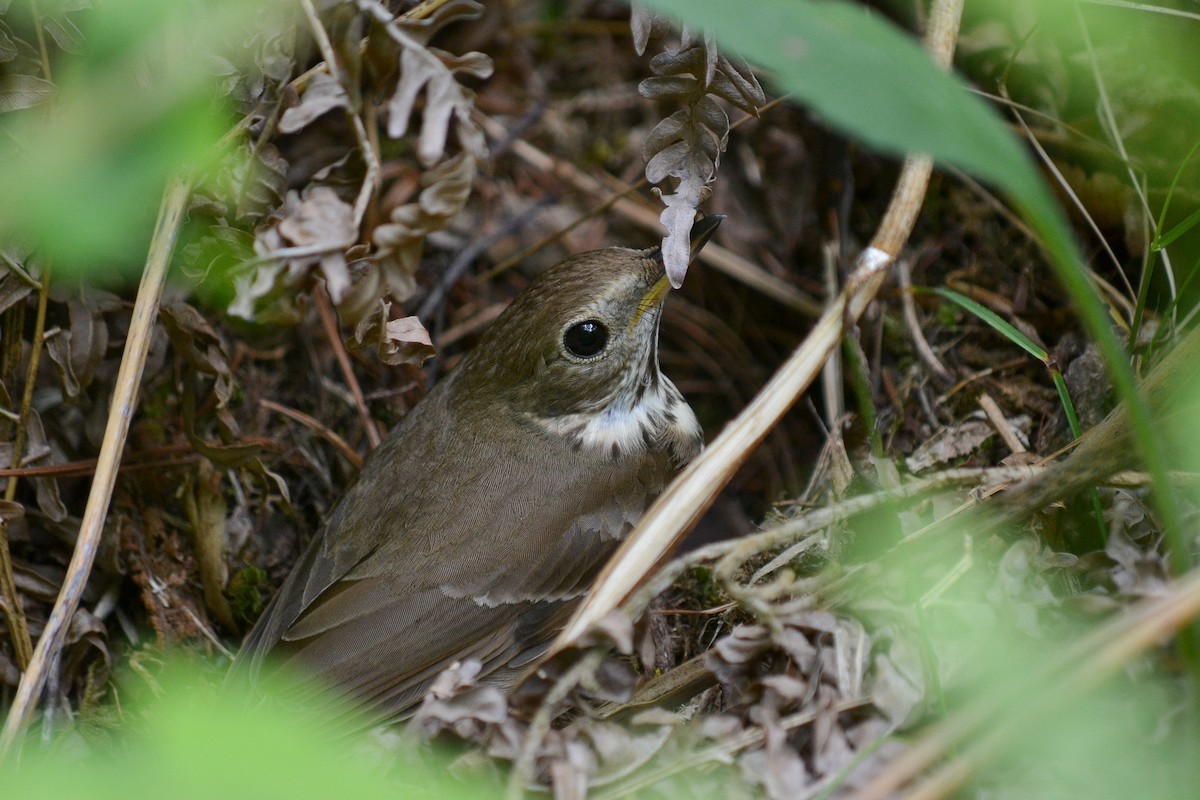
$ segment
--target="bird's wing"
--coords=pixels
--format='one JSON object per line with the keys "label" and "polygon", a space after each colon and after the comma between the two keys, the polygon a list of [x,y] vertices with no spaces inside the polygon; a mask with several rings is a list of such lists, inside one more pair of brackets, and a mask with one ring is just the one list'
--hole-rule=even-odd
{"label": "bird's wing", "polygon": [[[647,497],[659,488],[664,467],[651,456],[639,469],[615,462],[596,466],[568,453],[536,448],[524,461],[498,440],[465,438],[464,432],[426,422],[392,436],[363,469],[373,480],[357,481],[288,579],[246,646],[257,664],[267,651],[350,693],[382,716],[395,716],[416,702],[439,670],[452,660],[479,659],[487,673],[547,644],[616,543],[641,512]],[[451,475],[434,475],[424,468],[442,455],[463,466]]]}

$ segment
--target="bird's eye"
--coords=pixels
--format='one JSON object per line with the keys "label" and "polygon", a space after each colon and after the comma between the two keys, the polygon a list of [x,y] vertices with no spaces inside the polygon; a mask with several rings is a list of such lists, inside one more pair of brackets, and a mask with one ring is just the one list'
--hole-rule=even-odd
{"label": "bird's eye", "polygon": [[574,324],[567,329],[563,335],[563,345],[572,354],[581,358],[588,358],[599,354],[605,347],[608,337],[608,332],[604,325],[598,320],[586,320]]}

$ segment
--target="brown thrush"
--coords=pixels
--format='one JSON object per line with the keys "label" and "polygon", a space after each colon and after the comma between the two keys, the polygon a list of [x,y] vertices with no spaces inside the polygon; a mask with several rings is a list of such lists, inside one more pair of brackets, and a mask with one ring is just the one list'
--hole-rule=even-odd
{"label": "brown thrush", "polygon": [[[478,659],[489,681],[505,687],[546,648],[607,557],[668,479],[701,448],[701,429],[678,389],[659,372],[657,349],[659,320],[668,285],[658,250],[612,248],[577,255],[541,274],[495,322],[475,349],[414,408],[364,464],[360,474],[295,567],[245,643],[236,666],[254,678],[267,660],[296,665],[358,701],[376,718],[395,718],[410,710],[439,671],[455,660]],[[709,217],[693,227],[693,254],[710,237],[721,217]]]}

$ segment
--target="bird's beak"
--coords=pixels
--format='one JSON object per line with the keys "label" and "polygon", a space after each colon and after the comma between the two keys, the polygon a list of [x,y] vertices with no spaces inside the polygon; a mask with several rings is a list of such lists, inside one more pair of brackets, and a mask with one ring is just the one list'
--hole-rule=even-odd
{"label": "bird's beak", "polygon": [[690,232],[690,252],[689,263],[693,262],[701,250],[715,232],[725,217],[722,213],[700,219],[694,223]]}
{"label": "bird's beak", "polygon": [[[694,223],[690,232],[690,250],[689,263],[695,260],[701,250],[715,232],[725,217],[722,213],[700,219]],[[640,303],[630,326],[636,325],[645,312],[661,303],[671,286],[665,273],[650,289]],[[654,256],[661,264],[662,258],[661,249]]]}
{"label": "bird's beak", "polygon": [[664,273],[652,286],[639,303],[630,325],[632,329],[646,312],[662,303],[670,288],[670,282]]}

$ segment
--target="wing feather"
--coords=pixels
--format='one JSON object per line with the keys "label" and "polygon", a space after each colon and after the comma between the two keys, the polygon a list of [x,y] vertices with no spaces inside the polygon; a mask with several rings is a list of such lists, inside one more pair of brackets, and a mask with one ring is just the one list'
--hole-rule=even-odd
{"label": "wing feather", "polygon": [[[385,718],[401,714],[416,702],[438,671],[452,661],[478,657],[487,673],[519,657],[529,662],[545,647],[603,562],[667,474],[666,455],[643,455],[637,464],[616,460],[598,465],[543,432],[545,448],[521,448],[524,459],[488,425],[480,436],[458,429],[435,395],[449,388],[445,380],[368,460],[354,485],[294,569],[242,650],[253,674],[261,669],[268,654],[286,663],[298,663],[329,685],[341,687]],[[428,465],[448,462],[463,466],[449,477],[431,472]]]}

